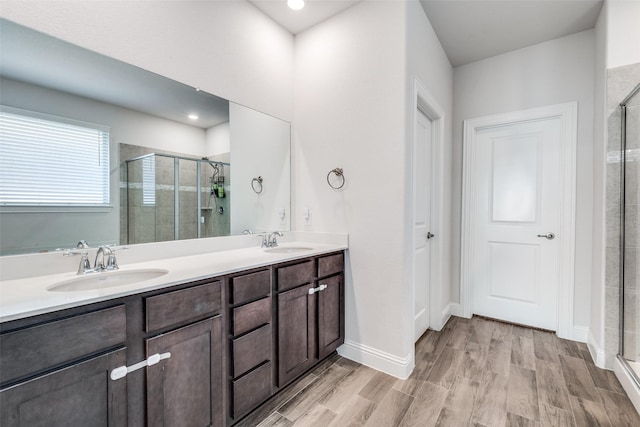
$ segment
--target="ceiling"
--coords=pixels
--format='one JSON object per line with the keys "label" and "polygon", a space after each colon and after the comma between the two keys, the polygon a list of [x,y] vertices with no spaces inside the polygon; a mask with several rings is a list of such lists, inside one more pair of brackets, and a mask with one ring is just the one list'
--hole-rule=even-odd
{"label": "ceiling", "polygon": [[[420,0],[423,7],[450,61],[454,67],[524,47],[583,31],[594,27],[604,0]],[[307,0],[304,8],[299,11],[290,10],[286,4],[286,0],[248,0],[276,22],[293,34],[301,32],[337,14],[359,2],[361,0]]]}
{"label": "ceiling", "polygon": [[303,9],[296,11],[290,9],[287,5],[287,0],[247,0],[281,26],[294,35],[303,31],[337,14],[361,1],[362,0],[305,0],[305,5]]}

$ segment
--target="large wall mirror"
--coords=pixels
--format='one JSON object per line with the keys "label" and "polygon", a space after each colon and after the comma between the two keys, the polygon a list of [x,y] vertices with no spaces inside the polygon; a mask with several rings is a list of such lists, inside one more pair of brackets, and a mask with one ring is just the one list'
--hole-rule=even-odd
{"label": "large wall mirror", "polygon": [[234,235],[242,233],[290,229],[290,123],[127,64],[37,32],[6,20],[0,20],[0,209],[0,255],[32,253],[72,247],[83,238],[92,246],[108,244],[130,244]]}

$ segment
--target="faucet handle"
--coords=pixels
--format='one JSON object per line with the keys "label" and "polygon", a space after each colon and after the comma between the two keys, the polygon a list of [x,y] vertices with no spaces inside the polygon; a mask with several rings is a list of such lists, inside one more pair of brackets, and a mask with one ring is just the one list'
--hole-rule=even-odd
{"label": "faucet handle", "polygon": [[91,267],[90,262],[88,258],[88,253],[86,252],[82,254],[82,255],[77,274],[80,275],[86,274],[87,272],[91,271]]}
{"label": "faucet handle", "polygon": [[260,233],[254,235],[261,239],[261,248],[269,247],[269,243],[268,236],[266,233]]}

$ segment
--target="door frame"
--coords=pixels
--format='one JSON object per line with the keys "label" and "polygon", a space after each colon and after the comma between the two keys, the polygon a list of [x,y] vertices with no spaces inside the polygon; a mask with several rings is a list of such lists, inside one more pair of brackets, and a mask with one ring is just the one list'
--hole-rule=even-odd
{"label": "door frame", "polygon": [[460,290],[460,300],[463,317],[471,318],[473,311],[472,303],[473,299],[472,274],[474,261],[473,242],[475,231],[472,220],[475,215],[475,164],[477,132],[484,129],[526,122],[557,118],[561,121],[561,198],[560,204],[561,210],[560,227],[557,234],[560,240],[559,284],[557,306],[558,316],[556,332],[560,338],[579,339],[574,330],[575,244],[576,188],[577,115],[577,102],[565,103],[464,120],[463,139],[463,170],[462,215]]}
{"label": "door frame", "polygon": [[[413,229],[415,221],[413,208],[415,199],[415,190],[413,182],[415,172],[413,167],[414,161],[415,129],[420,111],[432,122],[431,165],[427,165],[431,170],[431,187],[430,216],[431,228],[436,234],[435,238],[431,240],[430,260],[429,297],[429,329],[441,330],[448,317],[444,317],[442,306],[443,267],[444,257],[444,241],[446,234],[443,223],[444,196],[443,187],[444,155],[445,113],[435,99],[418,79],[414,79],[414,87],[411,150],[410,161],[411,173],[411,200],[410,204],[411,220],[411,242],[413,248],[414,233]],[[411,326],[412,343],[415,342],[415,290],[414,263],[413,256],[411,256]]]}

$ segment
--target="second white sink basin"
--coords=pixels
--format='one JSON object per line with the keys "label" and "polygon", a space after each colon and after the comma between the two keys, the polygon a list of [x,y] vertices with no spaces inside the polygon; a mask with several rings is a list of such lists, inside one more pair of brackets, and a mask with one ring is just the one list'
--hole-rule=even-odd
{"label": "second white sink basin", "polygon": [[264,249],[265,252],[270,253],[292,253],[309,251],[313,249],[314,248],[302,246],[279,246],[281,247],[276,247]]}
{"label": "second white sink basin", "polygon": [[121,286],[153,279],[167,274],[169,270],[157,269],[143,269],[139,270],[119,271],[96,273],[88,273],[87,275],[54,284],[48,288],[49,291],[58,292],[71,292],[93,290]]}

